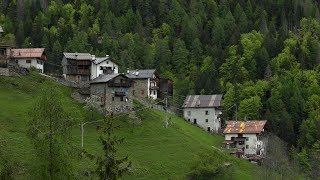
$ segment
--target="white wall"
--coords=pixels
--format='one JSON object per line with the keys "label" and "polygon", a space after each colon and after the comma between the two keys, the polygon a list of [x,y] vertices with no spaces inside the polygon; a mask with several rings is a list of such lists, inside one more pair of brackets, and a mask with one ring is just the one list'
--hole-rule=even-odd
{"label": "white wall", "polygon": [[[243,138],[248,138],[245,140],[244,149],[244,154],[247,155],[252,155],[257,153],[258,146],[260,145],[260,147],[265,148],[265,145],[263,141],[257,139],[257,135],[255,134],[242,134],[243,136]],[[225,134],[225,140],[231,140],[232,137],[238,137],[238,134]]]}
{"label": "white wall", "polygon": [[111,67],[113,69],[114,67],[114,73],[118,73],[118,65],[109,60],[105,60],[105,61],[97,65],[92,62],[91,67],[91,79],[93,79],[97,77],[102,74],[103,74],[103,70],[100,70],[100,68],[101,66],[106,67]]}
{"label": "white wall", "polygon": [[148,97],[152,98],[153,99],[157,99],[157,91],[155,90],[151,90],[151,83],[154,83],[154,85],[152,86],[156,87],[156,83],[155,82],[150,80],[150,78],[148,78]]}
{"label": "white wall", "polygon": [[[221,127],[221,122],[219,117],[218,119],[218,110],[217,112],[215,108],[184,108],[184,119],[188,121],[190,118],[190,123],[194,124],[194,119],[196,119],[197,123],[197,125],[201,127],[207,131],[208,129],[208,127],[210,127],[210,131],[218,132],[218,131]],[[205,113],[207,110],[209,113],[207,116]],[[191,113],[189,117],[188,111],[192,112]],[[208,119],[208,122],[206,122],[206,119]]]}
{"label": "white wall", "polygon": [[[22,58],[20,59],[15,59],[15,61],[18,60],[18,65],[25,68],[35,67],[37,69],[41,70],[42,74],[44,72],[44,68],[43,67],[44,61],[42,60],[40,60],[32,58],[31,59],[29,58]],[[31,63],[26,63],[26,60],[31,60]],[[40,62],[42,62],[42,64],[38,64],[38,60]]]}

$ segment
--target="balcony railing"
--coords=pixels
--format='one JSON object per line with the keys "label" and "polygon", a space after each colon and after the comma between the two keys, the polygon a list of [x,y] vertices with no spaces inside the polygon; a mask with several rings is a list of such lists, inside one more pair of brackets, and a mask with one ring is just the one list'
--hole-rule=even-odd
{"label": "balcony railing", "polygon": [[115,96],[125,96],[125,92],[119,91],[115,91]]}
{"label": "balcony railing", "polygon": [[117,83],[113,82],[109,82],[108,85],[110,87],[131,87],[131,83],[127,82]]}
{"label": "balcony railing", "polygon": [[90,75],[90,69],[78,69],[78,74],[89,75]]}
{"label": "balcony railing", "polygon": [[159,87],[154,85],[150,85],[150,90],[159,90]]}

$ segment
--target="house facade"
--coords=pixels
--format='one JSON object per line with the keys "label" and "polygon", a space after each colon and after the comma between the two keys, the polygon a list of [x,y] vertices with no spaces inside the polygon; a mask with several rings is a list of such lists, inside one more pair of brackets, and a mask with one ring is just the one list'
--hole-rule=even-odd
{"label": "house facade", "polygon": [[63,75],[66,80],[72,81],[80,83],[81,82],[89,82],[91,75],[91,61],[92,57],[91,54],[87,53],[63,53],[62,65],[63,69]]}
{"label": "house facade", "polygon": [[226,128],[225,128],[223,133],[225,136],[225,141],[224,141],[226,149],[236,149],[239,151],[243,152],[243,155],[249,156],[256,155],[265,155],[267,142],[265,134],[265,126],[267,122],[267,120],[256,120],[254,121],[226,121]]}
{"label": "house facade", "polygon": [[42,74],[44,71],[44,63],[47,59],[45,52],[45,48],[25,48],[21,49],[11,49],[10,54],[10,60],[15,62],[20,66],[24,68],[29,68],[34,67],[40,71]]}
{"label": "house facade", "polygon": [[10,59],[11,47],[7,45],[1,44],[0,45],[0,67],[6,68],[8,65],[8,63]]}
{"label": "house facade", "polygon": [[119,68],[117,64],[113,62],[109,56],[108,54],[106,57],[95,57],[93,54],[92,56],[91,73],[91,79],[95,79],[96,78],[103,74],[118,74],[118,72]]}
{"label": "house facade", "polygon": [[221,110],[219,109],[221,105],[220,104],[222,99],[222,95],[218,94],[219,95],[190,95],[186,97],[183,106],[183,115],[184,119],[188,121],[190,123],[197,125],[202,128],[209,132],[214,132],[218,133],[221,128],[221,122],[220,118]]}
{"label": "house facade", "polygon": [[100,105],[102,108],[103,106],[106,111],[106,113],[119,113],[128,112],[132,111],[133,102],[132,97],[132,87],[133,81],[125,75],[123,74],[103,74],[96,78],[90,82],[90,96],[94,95],[99,97],[100,99]]}
{"label": "house facade", "polygon": [[142,70],[128,70],[127,72],[127,76],[132,79],[134,80],[133,92],[133,96],[140,98],[152,98],[150,99],[164,98],[168,96],[172,96],[173,94],[173,81],[168,79],[162,78],[159,75],[155,69],[146,69]]}

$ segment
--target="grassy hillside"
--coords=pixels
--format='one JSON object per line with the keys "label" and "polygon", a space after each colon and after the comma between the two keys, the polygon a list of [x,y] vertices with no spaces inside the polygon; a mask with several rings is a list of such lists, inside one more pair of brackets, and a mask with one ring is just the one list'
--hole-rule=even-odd
{"label": "grassy hillside", "polygon": [[[210,154],[210,163],[220,166],[227,162],[233,163],[231,167],[226,169],[219,177],[222,179],[228,178],[237,179],[250,179],[255,167],[247,162],[235,159],[217,149],[220,147],[223,137],[219,136],[211,135],[176,116],[170,115],[170,124],[168,129],[164,128],[165,113],[159,111],[150,109],[146,109],[135,114],[136,118],[126,115],[120,116],[115,118],[116,124],[121,127],[116,133],[118,138],[125,138],[124,143],[119,146],[119,154],[124,155],[128,155],[133,164],[129,174],[124,177],[124,179],[165,179],[169,178],[178,179],[184,178],[191,171],[194,166],[201,166],[204,160],[202,154]],[[6,153],[10,154],[13,161],[19,164],[19,170],[17,177],[26,177],[30,176],[28,169],[32,164],[32,160],[35,156],[33,147],[26,135],[26,123],[28,120],[28,114],[36,97],[40,95],[41,89],[52,87],[60,91],[63,95],[62,101],[66,110],[76,119],[80,122],[87,121],[91,117],[90,113],[85,111],[82,105],[77,103],[70,98],[71,89],[67,88],[36,74],[33,74],[25,77],[0,77],[0,144],[5,145]],[[95,154],[101,153],[101,146],[97,139],[100,132],[96,130],[96,126],[93,124],[85,126],[84,148],[89,152]],[[87,159],[82,159],[74,158],[74,173],[82,179],[85,171],[89,171],[94,169],[94,162]],[[81,147],[81,136],[80,128],[75,126],[72,132],[72,137],[75,154],[78,153]]]}

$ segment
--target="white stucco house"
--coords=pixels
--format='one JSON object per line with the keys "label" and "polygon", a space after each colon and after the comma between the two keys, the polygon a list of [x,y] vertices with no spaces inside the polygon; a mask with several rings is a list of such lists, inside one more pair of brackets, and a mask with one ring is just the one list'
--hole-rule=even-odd
{"label": "white stucco house", "polygon": [[11,61],[15,61],[18,65],[24,68],[29,68],[34,67],[40,71],[42,74],[44,71],[44,63],[47,59],[45,52],[45,48],[25,48],[21,49],[11,49],[10,56]]}
{"label": "white stucco house", "polygon": [[106,57],[95,57],[93,54],[92,56],[91,73],[91,79],[94,79],[98,77],[103,74],[118,74],[119,68],[117,64],[113,62],[109,56],[110,55],[106,55]]}
{"label": "white stucco house", "polygon": [[268,120],[254,120],[252,121],[226,121],[226,128],[225,128],[223,133],[225,136],[225,141],[224,141],[226,149],[235,149],[239,151],[244,155],[246,156],[259,155],[264,156],[266,151],[267,140],[265,134],[265,128],[267,121]]}
{"label": "white stucco house", "polygon": [[219,109],[221,105],[220,105],[222,98],[223,95],[219,94],[217,95],[190,95],[186,97],[183,106],[183,115],[184,119],[191,123],[195,124],[209,132],[214,132],[218,133],[221,128],[221,121],[219,116],[221,115],[222,111]]}

